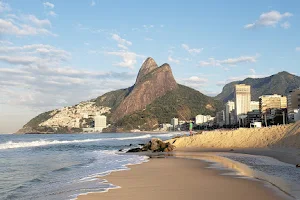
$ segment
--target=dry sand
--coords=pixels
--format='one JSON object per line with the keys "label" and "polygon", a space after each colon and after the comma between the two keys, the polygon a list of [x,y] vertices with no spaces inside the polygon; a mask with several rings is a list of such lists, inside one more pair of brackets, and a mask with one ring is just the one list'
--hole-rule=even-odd
{"label": "dry sand", "polygon": [[170,158],[150,159],[150,161],[141,165],[130,166],[131,170],[119,172],[115,172],[105,178],[109,181],[109,182],[122,187],[119,189],[115,189],[105,193],[92,193],[80,196],[78,200],[95,200],[99,199],[108,200],[142,200],[164,199],[183,200],[190,200],[194,199],[201,200],[242,200],[280,200],[285,199],[272,189],[265,187],[262,182],[246,179],[240,179],[229,176],[221,176],[219,171],[205,168],[207,164],[198,160]]}
{"label": "dry sand", "polygon": [[213,148],[264,148],[268,147],[273,148],[300,148],[300,122],[297,123],[283,126],[284,125],[262,128],[242,128],[234,130],[229,130],[225,129],[212,131],[204,131],[200,134],[195,135],[190,137],[185,137],[174,139],[168,140],[178,148],[190,147]]}

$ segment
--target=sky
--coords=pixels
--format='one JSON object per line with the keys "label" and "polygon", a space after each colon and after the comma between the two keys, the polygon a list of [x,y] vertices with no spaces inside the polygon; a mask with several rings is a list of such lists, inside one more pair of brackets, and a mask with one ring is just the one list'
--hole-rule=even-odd
{"label": "sky", "polygon": [[109,91],[128,87],[134,84],[139,68],[147,57],[153,57],[158,65],[170,63],[176,82],[192,87],[209,96],[214,96],[221,92],[224,85],[232,81],[242,80],[247,77],[260,78],[284,71],[299,75],[300,51],[300,1],[296,0],[285,1],[281,0],[254,0],[250,1],[232,0],[225,1],[213,0],[158,1],[124,0],[6,0],[0,0],[0,133],[12,133],[20,128],[33,117],[42,112],[71,105],[97,97]]}

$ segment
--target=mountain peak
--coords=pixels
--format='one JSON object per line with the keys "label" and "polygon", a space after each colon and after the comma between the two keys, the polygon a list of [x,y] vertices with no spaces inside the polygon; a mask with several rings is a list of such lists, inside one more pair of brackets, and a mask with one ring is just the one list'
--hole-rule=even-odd
{"label": "mountain peak", "polygon": [[276,74],[279,75],[295,75],[293,74],[292,74],[286,71],[282,71]]}
{"label": "mountain peak", "polygon": [[158,68],[158,66],[154,59],[150,57],[148,57],[144,62],[141,68],[140,69],[136,80],[136,84],[140,82],[143,77],[149,73],[157,68]]}

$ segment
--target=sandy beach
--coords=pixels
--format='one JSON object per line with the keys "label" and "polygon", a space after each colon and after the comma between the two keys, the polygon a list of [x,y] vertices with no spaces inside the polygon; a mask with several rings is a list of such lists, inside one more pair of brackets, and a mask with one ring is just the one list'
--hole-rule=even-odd
{"label": "sandy beach", "polygon": [[237,200],[241,199],[246,200],[280,200],[287,199],[283,194],[271,188],[265,186],[263,182],[247,179],[236,178],[233,176],[225,176],[219,175],[225,172],[206,168],[208,164],[199,160],[176,158],[155,158],[141,165],[130,166],[131,170],[127,171],[115,172],[104,178],[109,182],[122,188],[114,189],[104,193],[91,193],[87,195],[83,195],[79,196],[78,200],[97,200],[95,199],[112,200],[121,199],[126,200],[143,199],[147,200],[158,199],[183,199],[188,200],[193,199],[214,200],[218,199],[227,200]]}

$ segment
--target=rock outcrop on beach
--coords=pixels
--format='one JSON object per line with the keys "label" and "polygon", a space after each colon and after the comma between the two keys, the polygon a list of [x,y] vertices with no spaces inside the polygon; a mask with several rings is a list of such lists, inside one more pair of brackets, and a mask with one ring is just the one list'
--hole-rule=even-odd
{"label": "rock outcrop on beach", "polygon": [[174,150],[175,148],[176,147],[169,142],[164,142],[161,140],[157,138],[153,138],[146,144],[142,146],[144,147],[138,148],[134,148],[127,151],[127,153],[142,152],[148,151],[151,152],[170,152]]}
{"label": "rock outcrop on beach", "polygon": [[156,63],[153,58],[147,58],[140,69],[136,81],[134,85],[128,88],[110,92],[91,100],[81,103],[77,105],[55,110],[40,114],[25,125],[18,133],[38,133],[73,132],[80,132],[81,125],[92,123],[90,119],[82,116],[84,115],[93,116],[95,113],[107,115],[107,123],[112,125],[103,131],[109,132],[121,132],[134,130],[149,131],[155,130],[163,123],[170,123],[171,118],[176,117],[184,121],[189,120],[199,114],[209,115],[213,115],[222,108],[222,103],[195,90],[177,83],[173,75],[172,70],[170,65],[166,63],[159,67]]}
{"label": "rock outcrop on beach", "polygon": [[300,121],[294,124],[274,126],[270,127],[258,128],[242,128],[234,130],[226,130],[202,131],[201,134],[196,134],[195,136],[175,138],[168,141],[169,142],[178,148],[190,147],[211,148],[227,148],[225,149],[241,148],[300,148]]}
{"label": "rock outcrop on beach", "polygon": [[239,84],[246,84],[251,86],[251,95],[252,100],[258,100],[259,96],[271,94],[288,95],[289,91],[300,87],[300,77],[289,73],[284,71],[268,77],[260,78],[246,78],[245,80],[241,81],[237,81],[226,84],[223,88],[222,92],[218,95],[217,94],[216,99],[226,102],[230,100],[234,99],[234,85]]}

